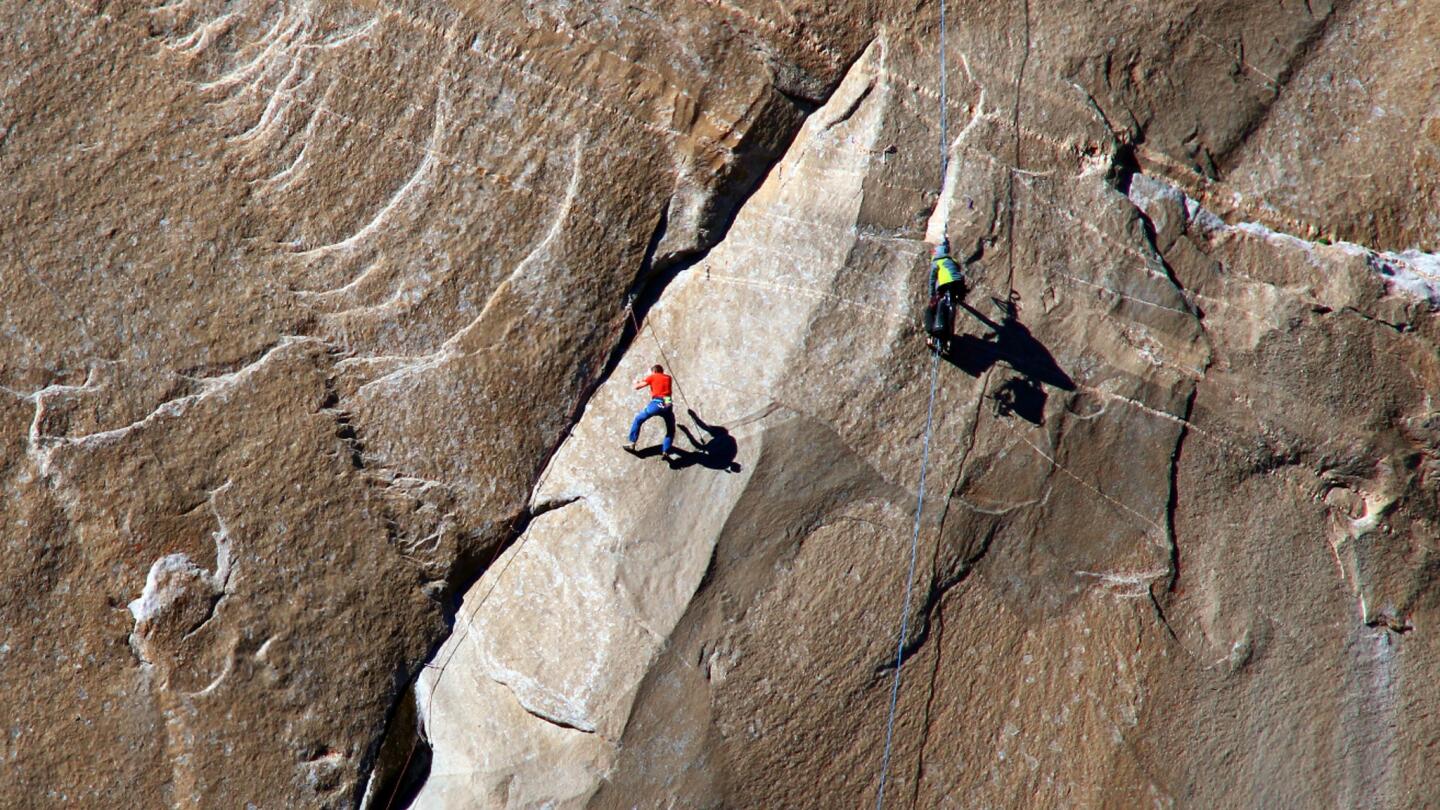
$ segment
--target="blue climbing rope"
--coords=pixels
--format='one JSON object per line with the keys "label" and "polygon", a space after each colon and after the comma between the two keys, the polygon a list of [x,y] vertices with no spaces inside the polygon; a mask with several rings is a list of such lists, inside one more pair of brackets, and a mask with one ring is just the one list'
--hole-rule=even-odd
{"label": "blue climbing rope", "polygon": [[[885,741],[875,810],[882,810],[893,746],[893,740],[905,645],[913,596],[918,553],[918,543],[923,511],[928,460],[933,429],[933,418],[937,387],[940,352],[933,352],[929,394],[916,506],[913,523],[909,565],[898,636],[893,679],[887,715]],[[939,105],[940,136],[939,140],[940,190],[942,195],[948,164],[948,145],[946,91],[946,66],[945,43],[946,11],[945,0],[939,1],[940,80]],[[933,295],[935,282],[934,273],[931,273],[931,291]]]}
{"label": "blue climbing rope", "polygon": [[918,553],[918,544],[925,493],[926,476],[932,432],[934,406],[938,380],[939,352],[933,352],[929,398],[916,510],[913,523],[910,559],[901,618],[887,720],[884,751],[876,805],[877,810],[882,809],[891,755],[903,660],[904,643],[908,634],[908,623],[913,596],[913,590]]}

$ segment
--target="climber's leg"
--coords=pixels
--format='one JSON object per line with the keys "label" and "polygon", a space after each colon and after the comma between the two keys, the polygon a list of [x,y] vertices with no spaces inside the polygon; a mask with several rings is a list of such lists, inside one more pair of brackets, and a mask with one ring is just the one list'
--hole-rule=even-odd
{"label": "climber's leg", "polygon": [[673,434],[673,418],[661,400],[651,400],[642,411],[637,414],[632,423],[629,435],[629,449],[633,449],[634,445],[638,440],[640,431],[644,423],[653,416],[664,415],[667,423],[667,434],[664,445],[667,451]]}
{"label": "climber's leg", "polygon": [[671,451],[676,428],[672,407],[662,407],[658,410],[664,421],[666,430],[665,435],[662,441],[662,454],[668,455]]}

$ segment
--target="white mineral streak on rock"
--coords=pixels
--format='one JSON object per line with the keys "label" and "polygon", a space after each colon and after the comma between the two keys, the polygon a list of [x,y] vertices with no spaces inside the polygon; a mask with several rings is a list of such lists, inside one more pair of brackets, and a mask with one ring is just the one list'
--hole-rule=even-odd
{"label": "white mineral streak on rock", "polygon": [[1339,252],[1365,260],[1369,267],[1384,279],[1387,289],[1393,294],[1404,295],[1424,301],[1433,309],[1440,309],[1440,255],[1428,253],[1413,249],[1398,252],[1390,251],[1378,251],[1373,248],[1347,241],[1340,241],[1330,244],[1303,239],[1294,235],[1280,232],[1259,223],[1247,222],[1234,226],[1233,230],[1252,235],[1293,249],[1311,253],[1318,250]]}
{"label": "white mineral streak on rock", "polygon": [[1397,642],[1387,631],[1357,624],[1352,627],[1346,658],[1348,685],[1341,698],[1340,714],[1344,721],[1336,726],[1333,743],[1342,765],[1338,803],[1342,806],[1364,806],[1376,797],[1391,795],[1395,773],[1387,764],[1395,761],[1399,752],[1398,729],[1400,722],[1397,700]]}
{"label": "white mineral streak on rock", "polygon": [[1429,302],[1432,309],[1440,309],[1440,255],[1412,249],[1399,252],[1386,252],[1378,254],[1383,261],[1376,268],[1385,278],[1389,287]]}
{"label": "white mineral streak on rock", "polygon": [[948,148],[948,157],[940,195],[935,208],[927,224],[926,235],[927,242],[938,243],[946,234],[956,196],[955,189],[964,165],[961,158],[968,137],[987,114],[986,105],[987,91],[975,78],[970,66],[968,57],[962,53],[960,59],[967,77],[978,90],[978,97],[971,112],[971,117],[952,140]]}
{"label": "white mineral streak on rock", "polygon": [[209,581],[211,576],[183,554],[171,554],[157,559],[151,566],[141,596],[130,602],[127,606],[138,625],[159,617],[186,593],[186,586],[193,581]]}
{"label": "white mineral streak on rock", "polygon": [[[731,426],[773,404],[765,395],[805,337],[807,325],[825,298],[789,292],[823,290],[845,267],[862,196],[860,168],[870,159],[889,89],[871,90],[852,117],[828,131],[821,128],[876,83],[884,46],[876,42],[855,66],[826,106],[810,118],[780,166],[741,211],[728,237],[703,263],[680,274],[646,318],[646,328],[554,458],[534,499],[539,503],[583,499],[535,518],[523,537],[476,583],[466,598],[457,629],[435,660],[454,656],[437,687],[435,668],[422,675],[417,698],[434,751],[432,770],[416,807],[576,806],[592,793],[612,763],[639,681],[685,609],[704,573],[716,539],[758,453],[758,431],[737,429],[739,473],[695,467],[673,471],[657,458],[634,458],[619,451],[631,418],[644,399],[629,384],[651,364],[675,362],[677,418],[704,439],[684,410],[694,408],[706,422]],[[652,420],[641,435],[641,448],[659,442],[659,420]],[[848,184],[813,182],[819,171]],[[723,356],[705,348],[716,345],[738,347]],[[682,432],[676,445],[690,446]]]}
{"label": "white mineral streak on rock", "polygon": [[1128,192],[1129,199],[1149,216],[1156,216],[1156,205],[1163,201],[1172,201],[1184,205],[1190,200],[1175,186],[1145,174],[1136,174],[1131,181]]}
{"label": "white mineral streak on rock", "polygon": [[1341,241],[1329,244],[1282,232],[1257,222],[1244,222],[1231,226],[1176,187],[1160,179],[1138,173],[1132,180],[1129,192],[1130,200],[1148,215],[1154,215],[1157,205],[1164,199],[1182,204],[1187,219],[1208,235],[1223,233],[1242,234],[1264,240],[1286,249],[1299,251],[1313,255],[1317,250],[1340,253],[1364,259],[1373,270],[1384,278],[1388,290],[1425,301],[1434,309],[1440,309],[1440,255],[1412,249],[1403,251],[1380,251],[1353,242]]}
{"label": "white mineral streak on rock", "polygon": [[[434,113],[430,136],[423,151],[423,156],[413,173],[376,212],[369,220],[348,237],[333,243],[299,251],[298,256],[317,257],[340,251],[352,251],[363,245],[369,237],[381,230],[388,217],[404,205],[412,209],[423,205],[426,193],[433,184],[432,176],[437,162],[437,154],[444,143],[449,104],[446,89],[443,85],[437,89]],[[266,116],[271,115],[267,107]]]}
{"label": "white mineral streak on rock", "polygon": [[1184,197],[1187,215],[1191,221],[1197,223],[1206,232],[1225,230],[1228,226],[1223,219],[1203,207],[1198,201],[1188,196]]}

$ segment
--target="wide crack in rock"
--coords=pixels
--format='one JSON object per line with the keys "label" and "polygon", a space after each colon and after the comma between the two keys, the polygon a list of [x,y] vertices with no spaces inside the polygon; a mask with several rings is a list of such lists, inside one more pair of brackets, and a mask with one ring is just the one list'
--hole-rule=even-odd
{"label": "wide crack in rock", "polygon": [[[525,795],[541,801],[594,792],[616,751],[615,742],[623,732],[627,698],[664,640],[706,569],[706,546],[681,532],[646,533],[628,505],[635,494],[614,488],[624,477],[602,485],[587,479],[603,470],[586,460],[616,443],[603,439],[625,407],[621,374],[631,372],[637,352],[681,351],[675,344],[665,347],[676,326],[665,305],[671,297],[723,276],[710,270],[732,264],[728,239],[697,264],[681,269],[645,318],[644,331],[588,404],[584,415],[551,461],[535,497],[541,503],[558,498],[569,503],[585,492],[583,508],[543,511],[538,506],[525,534],[501,560],[470,591],[488,598],[467,623],[470,631],[448,643],[462,645],[444,680],[437,685],[427,729],[436,764],[417,804],[456,800],[463,795],[492,795],[494,780],[503,780],[512,802]],[[846,138],[873,137],[875,64],[884,47],[877,44],[859,61],[828,104],[813,115],[772,177],[786,175],[792,163],[821,160]],[[682,440],[690,443],[674,467],[693,470],[697,487],[718,474],[724,491],[734,492],[748,476],[743,439],[759,440],[754,430],[740,433],[733,419],[705,421],[692,408],[724,413],[734,410],[707,393],[704,406],[683,397],[700,379],[677,368],[682,395],[678,407],[692,407]],[[503,687],[525,711],[548,724],[594,733],[594,741],[579,743],[527,725],[506,726],[506,750],[485,751],[487,730],[470,729],[460,737],[447,736],[445,717],[505,713],[486,694],[465,689],[470,668]],[[744,228],[756,200],[803,191],[772,178],[741,211],[731,232]],[[723,498],[701,514],[676,518],[704,537],[704,522],[723,515]],[[793,332],[772,342],[778,368],[804,332]],[[651,490],[665,480],[637,469],[634,483]],[[801,297],[793,304],[798,314],[815,307],[815,300]],[[576,632],[587,641],[579,649],[560,640]],[[547,753],[537,760],[509,758],[524,750]],[[851,113],[842,124],[830,110],[835,107]],[[547,786],[558,771],[563,788]],[[691,324],[690,331],[698,338],[707,328]],[[482,757],[471,766],[462,757]],[[667,594],[657,601],[655,585]],[[422,691],[422,708],[431,703]]]}

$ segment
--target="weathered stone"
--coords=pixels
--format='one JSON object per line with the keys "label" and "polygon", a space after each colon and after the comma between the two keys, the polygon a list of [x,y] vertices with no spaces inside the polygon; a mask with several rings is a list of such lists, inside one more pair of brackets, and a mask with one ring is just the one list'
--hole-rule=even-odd
{"label": "weathered stone", "polygon": [[[1229,224],[1181,189],[1213,189],[1204,175],[1170,177],[1179,160],[1155,160],[1155,148],[1182,151],[1166,117],[1198,116],[1222,145],[1244,139],[1272,99],[1226,98],[1224,107],[1190,107],[1206,90],[1205,31],[1185,32],[1189,92],[1163,93],[1127,133],[1115,127],[1098,91],[1067,103],[1054,52],[1036,58],[1025,101],[1006,119],[984,76],[1003,61],[966,42],[959,68],[971,85],[945,188],[925,223],[926,180],[921,159],[890,161],[889,143],[917,143],[913,88],[925,86],[888,55],[898,48],[882,36],[701,263],[680,273],[646,321],[660,345],[642,334],[556,456],[539,502],[571,502],[584,523],[536,522],[512,551],[518,562],[502,575],[481,577],[472,627],[451,664],[515,681],[515,666],[547,682],[554,703],[588,693],[572,683],[580,673],[632,669],[635,649],[598,668],[590,629],[540,606],[527,622],[509,595],[547,590],[518,560],[569,556],[576,581],[626,581],[613,566],[634,565],[653,607],[689,601],[639,653],[652,662],[623,711],[625,732],[588,802],[568,786],[562,803],[622,806],[850,806],[875,795],[929,376],[911,328],[923,286],[922,232],[979,254],[973,314],[953,364],[941,366],[930,473],[931,500],[922,526],[889,797],[908,806],[1176,804],[1226,807],[1363,802],[1362,796],[1405,807],[1426,794],[1417,777],[1366,760],[1365,748],[1402,757],[1396,710],[1400,644],[1418,672],[1435,654],[1412,632],[1433,533],[1433,442],[1401,427],[1427,422],[1427,392],[1437,384],[1428,257],[1314,243],[1251,224]],[[731,426],[745,470],[741,480],[682,461],[679,470],[605,458],[623,437],[626,379],[650,363],[672,357],[687,400],[705,420]],[[465,779],[531,785],[549,772],[544,760],[498,771],[476,766],[520,739],[550,732],[542,718],[484,736],[436,728],[436,769],[421,805],[460,806]],[[498,691],[443,684],[428,707],[433,717],[494,716]],[[1349,504],[1358,517],[1412,504],[1398,546],[1358,540],[1377,520],[1338,519],[1333,504]],[[575,600],[609,619],[609,633],[631,623],[632,597]],[[1143,130],[1158,143],[1145,162],[1165,170],[1157,178],[1120,161]],[[1337,468],[1383,483],[1384,496],[1348,496]],[[1270,21],[1306,49],[1321,24]],[[526,637],[547,651],[504,656],[504,638]],[[1414,714],[1411,747],[1438,731]],[[711,554],[704,578],[695,583],[697,543]],[[627,550],[598,566],[593,543]],[[1234,217],[1255,204],[1238,197],[1222,213]]]}
{"label": "weathered stone", "polygon": [[[840,807],[872,802],[879,786],[897,647],[903,663],[885,795],[889,806],[1424,806],[1433,799],[1435,562],[1440,534],[1440,309],[1432,7],[1373,3],[948,4],[944,130],[936,3],[494,3],[53,0],[0,7],[0,172],[0,387],[0,677],[6,805],[390,806],[392,794],[426,807]],[[929,244],[944,235],[967,262],[971,289],[952,353],[934,363],[916,328],[927,296]],[[629,381],[658,361],[677,375],[678,461],[619,450],[640,397]],[[912,526],[919,549],[908,599]]]}

